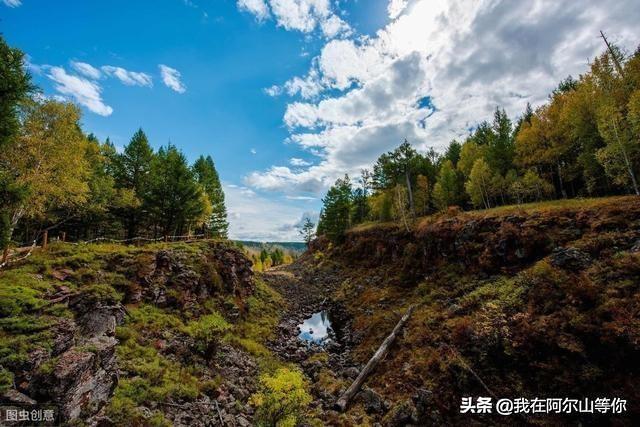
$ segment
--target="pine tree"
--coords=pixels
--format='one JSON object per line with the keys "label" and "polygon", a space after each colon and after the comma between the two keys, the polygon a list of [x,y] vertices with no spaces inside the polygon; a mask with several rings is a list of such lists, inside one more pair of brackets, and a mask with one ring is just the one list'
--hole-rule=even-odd
{"label": "pine tree", "polygon": [[149,188],[145,204],[151,216],[152,221],[163,235],[182,234],[190,230],[192,226],[197,226],[206,221],[205,216],[210,215],[209,201],[201,186],[196,181],[193,171],[189,167],[185,157],[175,146],[169,145],[166,149],[162,146],[153,160],[150,173]]}
{"label": "pine tree", "polygon": [[343,179],[338,179],[334,185],[329,190],[323,200],[323,208],[321,212],[318,228],[318,233],[326,235],[331,240],[335,242],[341,242],[346,231],[350,225],[351,199],[352,191],[349,177],[346,174]]}
{"label": "pine tree", "polygon": [[228,224],[224,193],[220,181],[219,176],[214,164],[213,159],[209,156],[200,156],[194,164],[193,169],[195,173],[197,181],[202,185],[211,203],[212,209],[212,215],[207,225],[213,237],[222,238],[227,238],[228,232]]}
{"label": "pine tree", "polygon": [[311,220],[309,217],[306,217],[301,229],[300,230],[300,234],[302,235],[305,242],[307,246],[308,249],[310,245],[310,244],[314,237],[315,231],[314,233],[315,225]]}
{"label": "pine tree", "polygon": [[365,221],[367,217],[369,209],[367,198],[363,189],[361,188],[357,188],[353,191],[352,198],[352,204],[353,206],[351,216],[351,224],[357,224],[361,223]]}
{"label": "pine tree", "polygon": [[139,129],[133,136],[121,155],[117,156],[114,164],[116,183],[116,187],[121,188],[130,189],[133,193],[138,202],[128,207],[124,208],[122,213],[126,229],[127,238],[131,238],[136,237],[144,215],[142,201],[148,198],[149,180],[152,161],[154,158],[154,153],[143,130]]}
{"label": "pine tree", "polygon": [[492,136],[489,140],[489,144],[486,155],[486,159],[488,164],[491,169],[503,175],[512,168],[515,149],[512,130],[512,124],[505,111],[497,108],[494,115],[494,121],[492,127]]}
{"label": "pine tree", "polygon": [[456,167],[460,158],[461,154],[462,145],[455,140],[451,141],[444,154],[444,159],[451,161],[454,167]]}
{"label": "pine tree", "polygon": [[402,185],[406,187],[408,194],[408,204],[411,215],[415,215],[415,207],[413,193],[413,189],[415,178],[425,166],[426,159],[420,155],[416,151],[406,139],[400,146],[393,151],[380,156],[374,166],[373,179],[374,187],[379,190],[384,189],[394,189],[397,184]]}

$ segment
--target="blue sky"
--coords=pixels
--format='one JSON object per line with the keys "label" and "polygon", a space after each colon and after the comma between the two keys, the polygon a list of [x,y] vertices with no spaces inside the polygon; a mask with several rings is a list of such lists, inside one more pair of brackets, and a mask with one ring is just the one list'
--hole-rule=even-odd
{"label": "blue sky", "polygon": [[406,137],[419,149],[442,148],[451,138],[463,138],[470,127],[489,116],[498,103],[515,117],[528,101],[538,106],[558,80],[569,74],[578,75],[602,48],[596,32],[603,29],[622,45],[631,48],[638,44],[636,26],[640,13],[630,0],[605,7],[595,0],[568,7],[549,0],[538,0],[526,7],[515,1],[478,2],[427,0],[242,0],[82,1],[2,0],[0,7],[0,29],[10,44],[28,53],[33,78],[47,96],[61,97],[82,104],[84,129],[123,147],[137,128],[142,126],[155,148],[172,141],[192,160],[200,154],[212,154],[224,182],[233,238],[269,240],[297,240],[296,226],[305,215],[316,217],[322,196],[334,179],[348,171],[353,176]]}

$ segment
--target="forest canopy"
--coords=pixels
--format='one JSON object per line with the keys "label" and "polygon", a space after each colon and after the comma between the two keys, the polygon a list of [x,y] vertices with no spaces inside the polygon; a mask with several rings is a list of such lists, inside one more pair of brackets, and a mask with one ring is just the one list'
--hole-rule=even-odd
{"label": "forest canopy", "polygon": [[355,188],[349,176],[337,180],[325,196],[317,233],[339,242],[349,227],[367,221],[399,221],[408,228],[414,218],[456,206],[466,209],[486,209],[502,205],[554,199],[640,193],[637,175],[640,169],[640,48],[629,56],[614,45],[607,44],[607,50],[591,62],[589,71],[575,79],[570,76],[561,82],[549,96],[548,102],[534,110],[529,104],[517,120],[510,119],[504,109],[497,107],[492,122],[482,121],[463,142],[452,141],[442,155],[432,149],[421,154],[406,140],[398,148],[379,157],[372,170],[362,170]]}
{"label": "forest canopy", "polygon": [[181,151],[172,144],[153,149],[142,129],[137,130],[127,145],[119,152],[110,140],[101,141],[94,135],[83,130],[81,124],[81,111],[76,105],[47,98],[33,85],[25,67],[24,55],[20,50],[10,47],[0,36],[0,185],[0,249],[5,250],[12,242],[18,244],[38,239],[45,230],[76,240],[87,240],[99,237],[130,239],[137,237],[159,238],[165,236],[201,233],[213,238],[227,238],[228,224],[223,190],[213,159],[209,156],[200,156],[191,166]]}

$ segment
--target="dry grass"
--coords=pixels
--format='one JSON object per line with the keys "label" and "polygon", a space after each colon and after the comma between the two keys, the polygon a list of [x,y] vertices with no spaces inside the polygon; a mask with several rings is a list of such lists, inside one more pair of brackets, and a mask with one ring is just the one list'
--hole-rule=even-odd
{"label": "dry grass", "polygon": [[456,217],[462,219],[485,218],[489,218],[513,214],[523,215],[540,214],[546,214],[558,211],[565,210],[591,209],[605,207],[622,207],[629,203],[636,202],[640,199],[636,196],[612,196],[614,197],[596,198],[585,198],[567,199],[546,201],[515,205],[509,205],[501,206],[489,209],[485,209],[462,212],[456,214],[451,212],[439,213],[423,217],[417,219],[414,226],[414,230],[423,230],[428,226],[444,218]]}

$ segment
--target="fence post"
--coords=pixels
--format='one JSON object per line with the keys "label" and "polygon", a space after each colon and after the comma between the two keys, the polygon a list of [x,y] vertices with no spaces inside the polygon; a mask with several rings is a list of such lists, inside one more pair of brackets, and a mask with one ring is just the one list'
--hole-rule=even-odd
{"label": "fence post", "polygon": [[167,242],[168,242],[168,235],[165,235],[164,237],[164,241]]}
{"label": "fence post", "polygon": [[7,262],[9,253],[9,248],[8,246],[4,248],[2,257],[2,261],[1,263],[3,264]]}
{"label": "fence post", "polygon": [[45,249],[47,248],[48,242],[48,230],[45,230],[43,235],[43,239],[42,248]]}
{"label": "fence post", "polygon": [[66,242],[66,233],[67,232],[63,231],[61,233],[61,238],[62,242]]}

